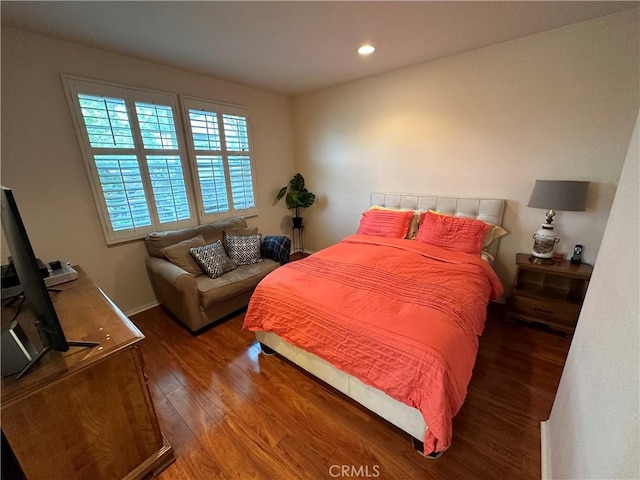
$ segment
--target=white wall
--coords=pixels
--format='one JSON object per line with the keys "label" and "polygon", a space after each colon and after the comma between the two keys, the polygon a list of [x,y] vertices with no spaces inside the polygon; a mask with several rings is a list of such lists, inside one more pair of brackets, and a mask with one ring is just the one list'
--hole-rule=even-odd
{"label": "white wall", "polygon": [[639,114],[603,239],[599,255],[563,372],[550,417],[546,424],[548,443],[547,471],[549,479],[640,479],[640,402],[639,398],[640,386],[640,328],[640,220],[640,118]]}
{"label": "white wall", "polygon": [[309,189],[321,197],[306,213],[305,247],[315,250],[336,242],[356,230],[361,212],[368,207],[370,191],[382,191],[507,198],[505,226],[512,233],[502,240],[496,269],[508,289],[515,272],[515,252],[531,251],[533,233],[545,219],[544,211],[526,207],[535,179],[591,180],[587,212],[558,212],[555,224],[561,238],[560,249],[569,252],[576,243],[584,244],[585,262],[594,263],[639,105],[638,9],[565,27],[308,94],[294,97],[294,134],[296,165],[307,179]]}
{"label": "white wall", "polygon": [[[144,268],[146,253],[142,240],[108,247],[104,239],[59,74],[64,73],[249,106],[252,123],[260,216],[247,220],[266,234],[280,233],[280,221],[287,211],[284,206],[272,207],[273,197],[294,171],[292,149],[291,100],[285,96],[265,92],[59,40],[2,25],[2,150],[1,179],[3,184],[13,189],[35,252],[44,261],[59,259],[81,265],[107,294],[125,311],[131,311],[156,302]],[[6,263],[7,251],[3,249],[1,263]]]}
{"label": "white wall", "polygon": [[638,11],[621,13],[297,97],[292,103],[285,97],[47,37],[2,25],[2,183],[13,188],[37,254],[44,260],[61,259],[80,264],[126,312],[155,302],[144,268],[145,249],[141,241],[106,247],[60,79],[61,72],[246,105],[251,111],[261,214],[250,222],[266,234],[285,231],[285,205],[271,206],[276,191],[297,171],[301,171],[320,200],[306,212],[305,247],[315,250],[326,246],[355,231],[361,212],[367,208],[370,191],[392,191],[507,198],[505,221],[512,233],[503,239],[496,268],[506,286],[512,281],[514,252],[529,250],[532,234],[544,218],[544,211],[525,207],[535,179],[561,178],[593,181],[587,213],[560,212],[555,218],[565,251],[577,242],[585,245],[585,260],[592,263],[596,256],[638,106]]}

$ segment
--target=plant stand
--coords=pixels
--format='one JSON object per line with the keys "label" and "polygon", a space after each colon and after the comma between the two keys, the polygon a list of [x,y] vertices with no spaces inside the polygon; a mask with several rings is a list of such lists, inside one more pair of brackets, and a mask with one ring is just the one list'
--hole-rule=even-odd
{"label": "plant stand", "polygon": [[293,253],[304,252],[304,226],[296,227],[298,226],[292,226],[292,247],[291,252]]}

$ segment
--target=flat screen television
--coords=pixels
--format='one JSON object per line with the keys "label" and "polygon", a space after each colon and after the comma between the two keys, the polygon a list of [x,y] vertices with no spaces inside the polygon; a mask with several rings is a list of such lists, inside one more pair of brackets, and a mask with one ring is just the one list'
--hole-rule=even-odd
{"label": "flat screen television", "polygon": [[25,374],[48,352],[52,350],[63,352],[67,351],[72,346],[88,347],[98,345],[96,342],[83,342],[67,341],[45,283],[18,209],[12,190],[1,186],[1,197],[0,202],[2,227],[11,253],[13,267],[15,268],[25,300],[34,316],[38,332],[44,347],[32,361],[18,375],[17,379]]}

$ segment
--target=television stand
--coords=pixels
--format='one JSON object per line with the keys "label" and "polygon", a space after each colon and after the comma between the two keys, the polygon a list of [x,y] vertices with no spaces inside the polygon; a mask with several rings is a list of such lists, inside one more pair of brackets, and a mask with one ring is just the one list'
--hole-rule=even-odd
{"label": "television stand", "polygon": [[[13,287],[10,289],[2,289],[2,300],[8,300],[8,302],[3,305],[3,308],[9,307],[18,300],[22,299],[22,301],[26,299],[22,290],[19,285],[17,287]],[[49,292],[58,293],[64,291],[59,288],[48,287],[45,289]],[[12,292],[10,293],[4,293],[6,292]]]}
{"label": "television stand", "polygon": [[[37,365],[40,360],[48,353],[53,350],[50,347],[46,346],[26,365],[24,369],[17,374],[15,378],[17,380],[21,378],[29,372],[33,367]],[[100,342],[82,341],[67,341],[67,347],[92,347],[100,345]]]}
{"label": "television stand", "polygon": [[[0,401],[1,429],[25,478],[32,480],[49,480],[53,477],[66,480],[103,479],[138,479],[154,477],[175,459],[173,450],[162,434],[147,383],[141,346],[145,336],[80,268],[73,266],[79,273],[78,279],[58,286],[65,293],[51,297],[66,336],[81,342],[68,342],[70,347],[83,346],[87,343],[100,342],[100,347],[43,353],[37,367],[19,380],[14,376],[1,378]],[[27,327],[28,309],[24,309],[17,321]]]}

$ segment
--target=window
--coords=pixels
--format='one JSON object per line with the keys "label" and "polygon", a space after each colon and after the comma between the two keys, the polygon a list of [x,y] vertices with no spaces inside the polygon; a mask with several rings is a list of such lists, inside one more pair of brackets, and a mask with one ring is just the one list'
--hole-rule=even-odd
{"label": "window", "polygon": [[218,217],[231,215],[238,216],[256,214],[257,210],[254,180],[252,154],[250,143],[248,110],[242,108],[191,98],[182,97],[184,116],[187,120],[190,156],[197,181],[196,184],[200,215],[203,221],[210,221]]}
{"label": "window", "polygon": [[[64,76],[75,124],[107,243],[113,243],[141,238],[153,231],[183,228],[218,217],[257,214],[249,137],[248,113],[245,109],[206,102],[207,110],[189,116],[184,127],[180,118],[176,95],[111,85],[99,82]],[[189,131],[191,138],[188,158],[183,131]]]}

